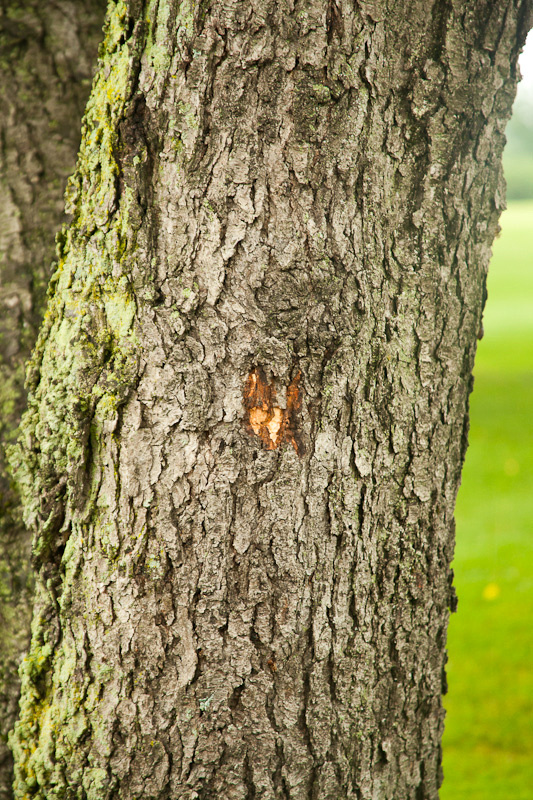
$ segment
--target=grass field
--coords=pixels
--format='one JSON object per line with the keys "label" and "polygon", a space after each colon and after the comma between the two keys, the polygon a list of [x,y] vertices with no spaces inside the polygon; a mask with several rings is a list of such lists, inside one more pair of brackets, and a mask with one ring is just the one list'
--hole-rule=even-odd
{"label": "grass field", "polygon": [[502,218],[502,236],[495,242],[489,277],[489,298],[485,314],[485,336],[478,348],[475,371],[475,386],[471,401],[470,443],[457,504],[457,542],[454,566],[459,603],[458,612],[451,620],[448,641],[449,661],[446,729],[444,739],[444,780],[440,800],[532,800],[533,796],[533,201],[512,202]]}

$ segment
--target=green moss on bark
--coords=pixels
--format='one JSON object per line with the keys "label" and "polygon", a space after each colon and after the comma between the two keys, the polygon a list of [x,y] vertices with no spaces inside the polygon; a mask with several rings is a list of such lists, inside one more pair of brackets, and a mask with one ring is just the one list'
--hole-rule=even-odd
{"label": "green moss on bark", "polygon": [[[75,741],[63,737],[63,723],[69,719],[68,736],[77,730],[81,736],[89,724],[84,714],[72,706],[69,692],[62,698],[61,685],[72,678],[76,654],[66,653],[64,643],[58,649],[45,620],[55,609],[59,562],[63,562],[65,585],[71,575],[68,564],[75,551],[69,542],[92,517],[101,473],[94,467],[103,429],[112,430],[137,372],[137,343],[135,335],[136,302],[128,276],[137,241],[128,220],[134,196],[123,183],[120,160],[120,123],[135,80],[135,60],[133,56],[138,28],[130,38],[127,4],[122,2],[110,3],[98,71],[83,123],[83,135],[77,168],[67,190],[68,209],[73,215],[73,223],[58,236],[58,262],[49,286],[47,310],[28,370],[29,402],[21,424],[20,441],[10,449],[11,465],[23,500],[25,524],[34,531],[33,552],[35,564],[42,569],[37,589],[39,607],[34,616],[31,649],[21,668],[22,689],[19,720],[10,740],[15,759],[15,796],[44,798],[39,786],[56,785],[45,797],[66,798],[63,778],[55,772],[54,750],[75,750]],[[94,800],[101,796],[103,776],[98,769],[84,772],[84,791]],[[56,676],[53,664],[61,662],[61,668]],[[77,725],[70,723],[78,715]]]}

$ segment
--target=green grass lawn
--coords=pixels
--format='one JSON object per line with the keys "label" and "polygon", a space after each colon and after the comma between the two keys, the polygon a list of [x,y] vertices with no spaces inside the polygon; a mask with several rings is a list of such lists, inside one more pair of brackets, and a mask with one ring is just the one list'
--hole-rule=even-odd
{"label": "green grass lawn", "polygon": [[475,385],[471,400],[470,443],[457,504],[457,540],[454,566],[459,603],[458,612],[451,620],[448,641],[448,671],[449,693],[445,699],[447,714],[444,741],[444,780],[440,800],[532,800],[533,796],[533,200],[510,203],[501,220],[503,232],[495,244],[489,275],[489,296],[484,319],[485,336],[479,346],[475,369]]}

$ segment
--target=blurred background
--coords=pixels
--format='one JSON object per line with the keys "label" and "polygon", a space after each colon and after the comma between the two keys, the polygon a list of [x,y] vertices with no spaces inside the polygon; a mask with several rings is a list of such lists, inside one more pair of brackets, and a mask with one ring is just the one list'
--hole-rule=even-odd
{"label": "blurred background", "polygon": [[443,699],[447,711],[444,741],[444,780],[440,800],[533,800],[533,35],[531,31],[520,61],[522,77],[507,134],[508,141],[504,155],[508,207],[501,219],[502,233],[494,244],[488,282],[489,297],[484,316],[485,335],[478,348],[471,406],[470,440],[456,512],[457,540],[454,564],[455,584],[459,599],[458,613],[451,618],[448,640],[448,695]]}

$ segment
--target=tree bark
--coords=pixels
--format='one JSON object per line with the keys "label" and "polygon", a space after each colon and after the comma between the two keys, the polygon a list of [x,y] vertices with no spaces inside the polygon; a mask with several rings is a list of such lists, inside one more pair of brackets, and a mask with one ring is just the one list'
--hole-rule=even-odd
{"label": "tree bark", "polygon": [[17,798],[134,799],[434,800],[439,794],[446,628],[454,597],[451,585],[455,501],[467,439],[467,410],[476,341],[480,329],[488,261],[504,194],[500,160],[517,77],[516,60],[532,16],[529,0],[394,4],[345,0],[186,2],[110,2],[99,69],[87,111],[78,166],[69,190],[73,221],[63,237],[45,321],[31,364],[29,408],[13,460],[25,502],[25,522],[36,530],[34,556],[38,571],[31,651],[24,664],[21,712],[13,740]]}
{"label": "tree bark", "polygon": [[44,298],[54,251],[54,236],[64,220],[63,194],[68,174],[73,170],[80,137],[80,123],[84,104],[88,96],[104,13],[103,0],[89,2],[17,2],[2,0],[0,8],[0,94],[2,109],[0,120],[0,619],[2,631],[0,642],[0,800],[11,797],[12,763],[6,736],[16,720],[19,690],[18,667],[23,651],[28,648],[32,593],[29,534],[23,526],[18,501],[6,471],[5,445],[12,443],[25,404],[24,365],[34,344],[44,308]]}

